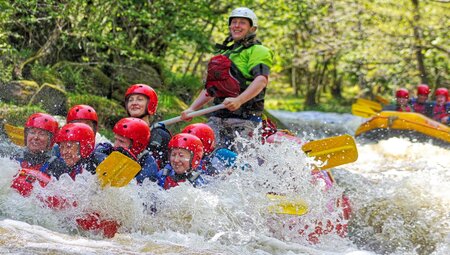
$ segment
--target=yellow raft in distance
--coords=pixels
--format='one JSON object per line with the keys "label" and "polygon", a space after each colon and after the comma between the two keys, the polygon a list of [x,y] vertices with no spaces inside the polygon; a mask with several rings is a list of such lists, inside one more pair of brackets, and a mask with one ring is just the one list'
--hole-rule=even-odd
{"label": "yellow raft in distance", "polygon": [[431,140],[436,141],[439,145],[450,146],[450,127],[429,118],[419,113],[390,111],[384,111],[375,115],[367,121],[359,126],[355,133],[355,137],[378,141],[391,137],[400,136],[404,136],[422,141]]}

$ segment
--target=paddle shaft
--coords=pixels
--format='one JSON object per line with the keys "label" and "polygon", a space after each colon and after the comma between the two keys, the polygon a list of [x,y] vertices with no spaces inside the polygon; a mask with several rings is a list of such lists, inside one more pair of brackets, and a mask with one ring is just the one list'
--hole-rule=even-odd
{"label": "paddle shaft", "polygon": [[[217,111],[225,108],[226,107],[222,104],[220,104],[218,105],[212,106],[207,108],[192,112],[188,114],[187,113],[187,117],[191,118],[200,116]],[[184,120],[181,119],[181,116],[180,116],[159,122],[160,124],[164,124],[165,126],[177,123]]]}

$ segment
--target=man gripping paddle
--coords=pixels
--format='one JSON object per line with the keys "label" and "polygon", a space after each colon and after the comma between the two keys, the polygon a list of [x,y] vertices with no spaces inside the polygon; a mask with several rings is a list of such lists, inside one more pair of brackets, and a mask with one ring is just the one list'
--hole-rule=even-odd
{"label": "man gripping paddle", "polygon": [[[210,117],[207,124],[211,126],[215,133],[217,148],[232,147],[237,132],[243,137],[251,137],[254,130],[261,122],[261,115],[264,109],[265,89],[268,83],[268,78],[273,60],[273,52],[261,44],[256,38],[256,33],[258,26],[257,17],[253,11],[244,7],[233,9],[228,21],[230,35],[222,45],[217,45],[217,55],[212,58],[208,65],[208,72],[205,87],[189,108],[181,113],[182,120],[190,121],[188,114],[200,108],[211,101],[216,105],[223,104],[226,109],[214,112]],[[232,45],[227,45],[232,42]]]}

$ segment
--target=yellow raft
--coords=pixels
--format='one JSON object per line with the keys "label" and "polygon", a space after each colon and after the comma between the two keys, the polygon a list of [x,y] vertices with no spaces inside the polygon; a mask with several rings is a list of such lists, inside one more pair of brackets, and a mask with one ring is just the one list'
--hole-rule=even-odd
{"label": "yellow raft", "polygon": [[439,145],[450,146],[450,127],[444,124],[442,124],[423,115],[418,113],[408,112],[384,111],[377,114],[363,124],[359,126],[355,133],[355,137],[363,138],[371,140],[379,140],[386,139],[390,137],[401,136],[405,136],[422,141],[432,140],[438,143]]}

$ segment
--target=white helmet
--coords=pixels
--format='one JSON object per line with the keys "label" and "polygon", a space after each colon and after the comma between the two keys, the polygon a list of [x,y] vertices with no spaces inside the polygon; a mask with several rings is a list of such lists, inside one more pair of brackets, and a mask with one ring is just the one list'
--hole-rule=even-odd
{"label": "white helmet", "polygon": [[258,26],[257,21],[257,17],[254,12],[250,9],[245,7],[241,7],[234,9],[231,13],[229,17],[229,26],[231,23],[232,18],[240,17],[241,18],[245,18],[249,19],[251,24],[249,25],[256,27]]}

